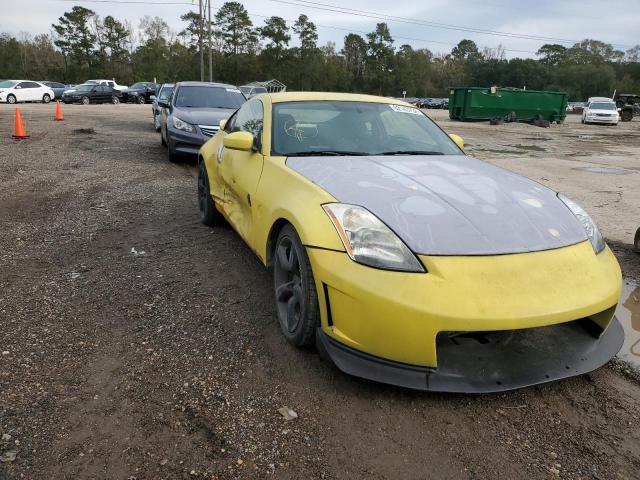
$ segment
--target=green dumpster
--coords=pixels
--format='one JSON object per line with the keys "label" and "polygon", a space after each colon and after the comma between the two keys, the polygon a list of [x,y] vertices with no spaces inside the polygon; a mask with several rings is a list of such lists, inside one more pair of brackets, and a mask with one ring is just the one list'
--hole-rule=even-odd
{"label": "green dumpster", "polygon": [[530,121],[540,116],[550,122],[561,123],[565,120],[568,97],[567,93],[561,92],[526,90],[511,88],[501,88],[493,87],[489,88],[475,87],[455,87],[450,90],[449,103],[449,115],[451,119],[460,120],[487,120],[497,117],[504,117],[514,111],[518,121]]}

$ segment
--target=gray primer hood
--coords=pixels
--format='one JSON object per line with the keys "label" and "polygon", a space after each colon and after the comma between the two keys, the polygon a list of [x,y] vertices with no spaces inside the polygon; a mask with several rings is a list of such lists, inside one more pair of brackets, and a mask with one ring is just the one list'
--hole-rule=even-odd
{"label": "gray primer hood", "polygon": [[429,255],[490,255],[539,251],[568,246],[588,239],[579,222],[553,191],[531,180],[473,158],[460,155],[436,156],[291,157],[287,159],[287,166],[312,181],[341,202],[365,207],[395,231],[414,253]]}

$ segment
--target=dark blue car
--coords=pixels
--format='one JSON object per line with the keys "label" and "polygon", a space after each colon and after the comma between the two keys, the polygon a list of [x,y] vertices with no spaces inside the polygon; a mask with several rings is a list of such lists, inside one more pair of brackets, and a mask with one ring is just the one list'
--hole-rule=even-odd
{"label": "dark blue car", "polygon": [[54,94],[55,95],[54,100],[60,100],[65,90],[69,89],[70,87],[64,84],[58,82],[48,81],[41,81],[43,82],[39,82],[49,87],[53,90]]}

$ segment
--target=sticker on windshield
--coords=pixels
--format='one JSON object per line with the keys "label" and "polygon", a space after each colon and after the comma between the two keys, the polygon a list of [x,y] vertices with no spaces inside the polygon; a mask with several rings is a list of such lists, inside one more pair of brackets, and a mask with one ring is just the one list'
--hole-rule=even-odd
{"label": "sticker on windshield", "polygon": [[239,89],[227,88],[226,87],[226,91],[229,92],[238,93],[242,93]]}
{"label": "sticker on windshield", "polygon": [[397,112],[406,113],[417,115],[422,115],[422,113],[417,109],[410,107],[399,105],[389,104],[391,105],[389,105],[391,109]]}

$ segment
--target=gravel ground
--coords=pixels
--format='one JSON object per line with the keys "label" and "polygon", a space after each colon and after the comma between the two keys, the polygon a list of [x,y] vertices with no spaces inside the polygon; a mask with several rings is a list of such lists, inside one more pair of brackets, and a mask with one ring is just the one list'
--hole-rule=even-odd
{"label": "gravel ground", "polygon": [[[230,228],[208,229],[198,223],[194,165],[171,165],[151,125],[150,106],[65,106],[66,122],[53,122],[53,105],[21,105],[30,139],[17,143],[10,138],[13,127],[12,108],[0,106],[0,479],[113,479],[248,478],[489,479],[500,478],[635,479],[640,471],[640,383],[636,372],[617,360],[589,375],[510,393],[474,396],[417,393],[347,377],[319,359],[314,351],[292,349],[278,332],[269,274]],[[464,135],[471,153],[561,189],[590,210],[618,255],[628,282],[640,277],[639,257],[630,253],[632,233],[640,223],[639,121],[614,127],[580,126],[572,116],[568,124],[545,129],[529,126],[450,123],[440,111],[432,113],[446,130]],[[277,411],[284,406],[294,410],[298,417],[288,421]],[[593,173],[581,167],[615,167],[616,173]]]}

